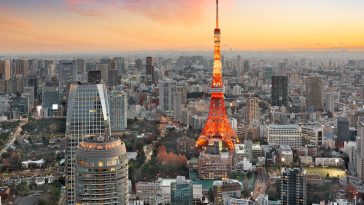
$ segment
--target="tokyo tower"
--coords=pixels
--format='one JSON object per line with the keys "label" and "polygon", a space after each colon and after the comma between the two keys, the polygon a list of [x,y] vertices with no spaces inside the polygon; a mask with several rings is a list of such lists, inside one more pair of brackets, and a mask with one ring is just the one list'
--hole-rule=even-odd
{"label": "tokyo tower", "polygon": [[209,140],[221,140],[225,146],[227,146],[230,150],[234,150],[234,144],[233,139],[236,139],[236,143],[240,143],[228,120],[226,113],[224,101],[222,77],[222,69],[220,49],[220,30],[218,26],[218,0],[216,0],[216,27],[214,30],[214,56],[213,73],[213,77],[212,84],[210,88],[211,97],[211,101],[208,118],[205,126],[196,144],[196,147],[202,147],[208,145]]}

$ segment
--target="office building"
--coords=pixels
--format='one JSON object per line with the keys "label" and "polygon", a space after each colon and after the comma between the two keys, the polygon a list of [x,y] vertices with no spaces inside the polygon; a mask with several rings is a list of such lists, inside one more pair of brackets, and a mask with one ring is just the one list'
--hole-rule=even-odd
{"label": "office building", "polygon": [[28,97],[29,99],[30,104],[33,105],[34,105],[34,87],[32,86],[28,86],[24,87],[24,93],[23,91],[22,96]]}
{"label": "office building", "polygon": [[249,71],[249,60],[244,60],[244,74],[248,73]]}
{"label": "office building", "polygon": [[272,66],[268,65],[267,67],[266,65],[265,79],[266,83],[271,84],[272,70]]}
{"label": "office building", "polygon": [[283,168],[281,172],[281,205],[306,205],[307,195],[306,191],[307,187],[306,176],[306,171],[301,168]]}
{"label": "office building", "polygon": [[76,66],[77,74],[81,74],[86,72],[86,63],[84,59],[77,59],[76,62]]}
{"label": "office building", "polygon": [[143,63],[144,62],[140,59],[136,59],[135,62],[135,67],[138,69],[142,69]]}
{"label": "office building", "polygon": [[99,136],[106,131],[106,135],[110,135],[110,130],[109,107],[107,97],[107,90],[105,84],[85,83],[76,82],[78,83],[71,83],[70,87],[67,113],[66,128],[66,149],[67,151],[65,156],[66,160],[66,168],[65,172],[66,178],[66,189],[67,195],[66,204],[75,204],[75,194],[74,189],[75,185],[74,160],[76,148],[77,146],[84,138],[92,136]]}
{"label": "office building", "polygon": [[302,146],[302,142],[301,129],[298,125],[270,125],[268,128],[267,136],[268,144],[274,146],[278,147],[280,145],[287,145],[293,148],[299,148]]}
{"label": "office building", "polygon": [[176,92],[176,81],[171,80],[168,80],[164,81],[159,81],[159,104],[161,108],[161,111],[167,113],[172,113],[173,111],[173,93]]}
{"label": "office building", "polygon": [[101,82],[101,71],[99,70],[93,71],[89,70],[88,73],[88,82]]}
{"label": "office building", "polygon": [[[53,111],[54,105],[58,105],[60,103],[60,99],[59,86],[50,85],[48,85],[46,84],[44,88],[43,86],[42,93],[42,103],[43,107],[50,109],[50,116],[54,115],[53,114]],[[59,83],[57,84],[59,85]]]}
{"label": "office building", "polygon": [[117,66],[116,67],[117,71],[118,69],[118,76],[123,76],[121,75],[126,74],[127,69],[127,65],[125,59],[122,57],[116,57],[113,59],[117,62],[115,62]]}
{"label": "office building", "polygon": [[326,100],[325,105],[325,111],[335,112],[335,98],[336,94],[334,92],[330,92],[326,94],[325,97]]}
{"label": "office building", "polygon": [[18,59],[14,60],[14,76],[17,76],[17,79],[19,75],[20,77],[21,78],[27,78],[28,76],[28,60],[24,59]]}
{"label": "office building", "polygon": [[272,106],[279,106],[279,107],[283,106],[288,107],[288,77],[286,76],[273,76],[271,77],[272,81],[272,93],[271,98],[272,102]]}
{"label": "office building", "polygon": [[76,62],[74,61],[62,60],[64,61],[60,61],[57,67],[58,68],[59,76],[60,88],[59,86],[60,96],[60,102],[64,103],[67,101],[67,97],[66,93],[67,89],[66,88],[68,83],[76,81],[77,73],[76,66]]}
{"label": "office building", "polygon": [[237,56],[236,65],[236,72],[238,76],[240,76],[242,72],[242,63],[241,56],[239,55]]}
{"label": "office building", "polygon": [[226,180],[218,181],[219,180],[213,181],[213,196],[215,201],[217,205],[222,205],[223,203],[223,196],[227,196],[226,195],[230,196],[234,198],[240,198],[241,196],[242,183],[237,180],[229,179]]}
{"label": "office building", "polygon": [[3,75],[2,80],[9,80],[11,76],[10,63],[12,61],[8,60],[0,60],[0,73]]}
{"label": "office building", "polygon": [[38,82],[38,78],[29,78],[28,81],[28,85],[34,87],[34,99],[36,100],[38,97],[38,88],[39,90]]}
{"label": "office building", "polygon": [[118,81],[119,77],[118,76],[118,70],[116,69],[109,69],[108,72],[108,86],[117,86],[119,84]]}
{"label": "office building", "polygon": [[337,119],[337,141],[341,142],[348,141],[349,141],[349,118],[347,117],[343,117],[339,116]]}
{"label": "office building", "polygon": [[182,121],[182,93],[180,92],[174,92],[173,95],[173,115],[174,119],[178,121]]}
{"label": "office building", "polygon": [[75,155],[75,204],[113,204],[128,205],[129,203],[128,190],[128,160],[125,145],[120,139],[109,136],[95,136],[86,138],[78,145]]}
{"label": "office building", "polygon": [[324,100],[324,91],[323,86],[324,86],[322,77],[318,77],[316,76],[314,77],[310,77],[306,78],[305,88],[306,90],[306,102],[307,108],[310,108],[312,105],[315,109],[319,109],[319,108],[323,109],[324,107],[323,98]]}
{"label": "office building", "polygon": [[146,85],[152,85],[150,84],[154,83],[154,57],[147,57],[146,60]]}
{"label": "office building", "polygon": [[193,205],[193,182],[190,180],[186,180],[184,176],[177,176],[177,177],[176,181],[172,181],[170,184],[171,201],[171,205]]}
{"label": "office building", "polygon": [[187,90],[186,86],[177,86],[177,92],[181,92],[182,96],[182,104],[184,105],[188,103],[187,94]]}
{"label": "office building", "polygon": [[246,101],[246,121],[248,125],[255,124],[259,122],[260,113],[259,112],[259,99],[254,97],[255,98],[247,98]]}
{"label": "office building", "polygon": [[108,70],[109,64],[97,64],[96,66],[96,70],[101,72],[101,78],[103,82],[104,83],[106,83],[104,84],[108,83]]}
{"label": "office building", "polygon": [[8,94],[6,93],[0,93],[0,116],[3,116],[5,112],[7,112],[9,104],[8,103],[9,99],[8,101]]}
{"label": "office building", "polygon": [[49,67],[50,69],[51,65],[54,65],[54,60],[45,60],[44,63],[45,64],[44,67],[41,67],[45,69],[44,70],[45,74],[48,74],[47,71]]}
{"label": "office building", "polygon": [[120,91],[114,91],[110,93],[109,94],[109,109],[110,119],[110,127],[112,131],[121,131],[126,129],[127,127],[127,116],[128,100],[127,93]]}
{"label": "office building", "polygon": [[286,76],[287,74],[287,67],[286,63],[279,63],[278,71],[278,75],[281,76]]}
{"label": "office building", "polygon": [[305,145],[313,145],[317,147],[320,146],[322,146],[323,131],[323,127],[310,126],[306,125],[308,126],[301,126],[302,143],[303,147]]}
{"label": "office building", "polygon": [[27,79],[25,78],[10,78],[7,82],[7,91],[6,91],[9,95],[18,93],[22,93],[24,92],[24,88],[27,84]]}
{"label": "office building", "polygon": [[202,179],[228,179],[229,177],[228,175],[232,168],[232,155],[226,152],[220,152],[218,155],[201,153],[199,157],[198,158],[198,174],[201,180]]}

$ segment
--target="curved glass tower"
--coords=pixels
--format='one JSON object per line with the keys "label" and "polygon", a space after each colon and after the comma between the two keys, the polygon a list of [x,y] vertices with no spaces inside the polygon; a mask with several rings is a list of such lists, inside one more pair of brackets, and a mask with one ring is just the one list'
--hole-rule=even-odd
{"label": "curved glass tower", "polygon": [[102,133],[110,134],[109,124],[110,126],[109,116],[108,101],[107,90],[104,84],[84,83],[77,82],[71,84],[70,87],[68,105],[66,127],[66,172],[66,178],[67,204],[71,205],[75,203],[75,195],[74,190],[75,184],[74,179],[75,177],[74,172],[74,163],[75,153],[77,146],[84,138],[92,136],[98,136]]}
{"label": "curved glass tower", "polygon": [[76,204],[113,204],[124,205],[128,204],[128,163],[127,154],[124,143],[117,138],[106,136],[100,136],[98,137],[89,137],[84,139],[77,148],[75,162],[75,193],[76,197],[75,200]]}

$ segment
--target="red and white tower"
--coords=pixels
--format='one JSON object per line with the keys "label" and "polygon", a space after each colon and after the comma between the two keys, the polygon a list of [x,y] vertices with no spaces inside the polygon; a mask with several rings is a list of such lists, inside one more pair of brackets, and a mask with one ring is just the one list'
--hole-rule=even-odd
{"label": "red and white tower", "polygon": [[228,120],[226,113],[224,102],[224,97],[223,92],[224,92],[222,80],[222,69],[220,49],[220,30],[218,27],[218,0],[216,0],[216,27],[214,30],[214,58],[213,77],[212,84],[210,89],[211,97],[211,102],[210,106],[209,115],[205,126],[196,144],[197,148],[198,147],[206,146],[209,142],[209,140],[221,140],[225,146],[227,146],[230,150],[234,150],[234,139],[238,143],[240,143]]}

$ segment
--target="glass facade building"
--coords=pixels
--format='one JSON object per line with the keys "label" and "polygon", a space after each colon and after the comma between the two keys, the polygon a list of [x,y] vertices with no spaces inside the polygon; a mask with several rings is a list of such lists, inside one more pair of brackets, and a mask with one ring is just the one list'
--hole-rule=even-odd
{"label": "glass facade building", "polygon": [[104,84],[84,83],[77,82],[70,85],[69,99],[68,103],[66,127],[66,172],[66,180],[67,204],[75,204],[75,197],[74,188],[75,184],[74,180],[75,176],[74,171],[74,167],[75,153],[77,146],[84,138],[92,136],[98,136],[102,133],[110,134],[110,125],[107,90]]}
{"label": "glass facade building", "polygon": [[117,138],[106,136],[99,136],[97,137],[90,137],[86,138],[78,145],[75,160],[75,194],[76,196],[75,201],[76,205],[87,204],[103,204],[124,205],[128,205],[128,162],[125,144]]}
{"label": "glass facade building", "polygon": [[110,93],[109,94],[109,104],[110,122],[110,126],[112,131],[118,131],[125,130],[127,127],[127,110],[128,104],[127,97],[127,93],[120,91],[114,91]]}
{"label": "glass facade building", "polygon": [[272,102],[271,106],[283,106],[288,107],[288,77],[286,76],[273,76],[271,77],[272,81],[272,94],[271,98]]}
{"label": "glass facade building", "polygon": [[192,181],[188,180],[186,180],[184,176],[177,176],[177,180],[175,182],[171,182],[171,205],[193,205],[193,185]]}

